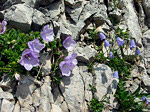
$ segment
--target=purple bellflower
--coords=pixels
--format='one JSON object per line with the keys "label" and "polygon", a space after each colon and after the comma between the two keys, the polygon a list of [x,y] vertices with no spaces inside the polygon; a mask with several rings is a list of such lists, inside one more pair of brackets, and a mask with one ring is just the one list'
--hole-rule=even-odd
{"label": "purple bellflower", "polygon": [[20,80],[20,75],[17,73],[15,73],[15,78],[16,80]]}
{"label": "purple bellflower", "polygon": [[6,27],[7,23],[4,19],[1,24],[0,22],[0,34],[1,34],[5,33],[6,29]]}
{"label": "purple bellflower", "polygon": [[133,41],[135,40],[130,40],[130,49],[137,47],[136,46],[135,42]]}
{"label": "purple bellflower", "polygon": [[61,71],[63,76],[70,76],[71,72],[72,69],[76,66],[78,62],[76,58],[77,56],[77,54],[76,53],[72,53],[72,54],[67,56],[64,61],[63,61],[59,63],[59,67]]}
{"label": "purple bellflower", "polygon": [[100,39],[102,40],[106,39],[106,36],[102,33],[100,33]]}
{"label": "purple bellflower", "polygon": [[73,50],[76,43],[72,38],[72,36],[68,36],[63,42],[63,46],[69,51],[72,51]]}
{"label": "purple bellflower", "polygon": [[114,56],[112,52],[110,52],[110,59],[114,58]]}
{"label": "purple bellflower", "polygon": [[38,66],[39,64],[38,53],[34,52],[29,49],[25,49],[22,54],[21,61],[20,59],[20,64],[25,67],[25,69],[29,71],[34,67]]}
{"label": "purple bellflower", "polygon": [[110,45],[110,44],[106,39],[104,42],[104,46],[107,47],[111,46]]}
{"label": "purple bellflower", "polygon": [[143,96],[142,99],[142,101],[146,101],[146,104],[149,104],[150,102],[150,101],[147,97]]}
{"label": "purple bellflower", "polygon": [[38,38],[34,39],[36,40],[30,41],[28,42],[28,46],[30,49],[30,50],[38,53],[45,47],[44,44],[38,43],[40,42]]}
{"label": "purple bellflower", "polygon": [[[76,66],[78,62],[76,58],[77,56],[77,54],[76,53],[72,53],[72,54],[67,56],[65,59],[65,61],[69,61],[69,60],[73,62],[71,63],[75,66]],[[74,67],[73,66],[73,68],[74,68]]]}
{"label": "purple bellflower", "polygon": [[140,55],[140,51],[141,50],[137,49],[136,48],[135,55]]}
{"label": "purple bellflower", "polygon": [[74,67],[73,63],[71,62],[73,61],[68,60],[70,61],[63,61],[59,63],[59,67],[61,71],[63,76],[70,76],[71,72],[71,71]]}
{"label": "purple bellflower", "polygon": [[117,39],[118,46],[120,46],[124,44],[125,43],[124,40],[119,37]]}
{"label": "purple bellflower", "polygon": [[115,71],[114,74],[114,78],[119,78],[118,71]]}
{"label": "purple bellflower", "polygon": [[48,27],[48,25],[47,25],[45,26],[44,26],[43,30],[40,35],[42,39],[46,41],[51,41],[49,42],[54,41],[53,30]]}

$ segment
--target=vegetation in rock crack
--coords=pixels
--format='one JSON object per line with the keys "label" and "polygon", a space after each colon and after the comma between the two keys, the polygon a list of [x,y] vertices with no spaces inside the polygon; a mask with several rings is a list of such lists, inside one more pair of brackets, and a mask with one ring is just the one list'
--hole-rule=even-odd
{"label": "vegetation in rock crack", "polygon": [[0,58],[0,72],[1,76],[6,75],[4,74],[12,76],[12,78],[16,78],[16,80],[20,80],[20,75],[26,74],[34,76],[38,79],[40,80],[44,75],[45,77],[45,73],[41,71],[43,64],[44,62],[45,64],[46,59],[44,59],[45,61],[40,62],[40,55],[41,57],[45,51],[47,54],[46,58],[49,57],[49,61],[51,61],[51,69],[49,75],[51,76],[52,80],[59,84],[62,78],[62,76],[70,76],[71,72],[73,69],[77,64],[78,63],[76,59],[77,55],[76,53],[72,53],[72,54],[67,56],[68,52],[66,51],[71,51],[73,50],[76,43],[72,38],[72,36],[70,36],[66,37],[63,41],[60,39],[55,38],[53,31],[48,25],[44,26],[43,30],[40,32],[31,32],[27,34],[23,33],[19,30],[11,29],[6,29],[7,22],[3,20],[2,25],[2,32],[0,32],[0,49],[1,53]]}
{"label": "vegetation in rock crack", "polygon": [[[108,65],[114,71],[114,78],[118,78],[119,80],[118,87],[115,96],[117,98],[119,105],[118,111],[125,112],[141,112],[145,111],[143,109],[147,107],[144,105],[149,103],[149,101],[146,97],[143,101],[142,96],[149,96],[141,91],[141,86],[134,92],[132,93],[125,88],[126,83],[132,75],[130,71],[134,68],[131,67],[138,61],[139,63],[142,58],[140,55],[140,51],[134,40],[135,39],[129,38],[129,34],[128,31],[123,31],[125,30],[121,29],[118,27],[115,31],[115,35],[111,39],[107,40],[106,36],[102,33],[100,33],[100,39],[102,42],[103,43],[101,48],[95,56],[90,62],[88,67],[91,72],[94,73],[93,65],[94,65],[97,63],[103,63]],[[104,107],[103,103],[97,99],[95,99],[95,98],[91,100],[90,107],[92,108],[93,112],[101,112],[102,107]],[[136,101],[137,98],[142,100]],[[127,52],[127,50],[130,50],[130,53]],[[92,38],[94,38],[94,35],[92,35]],[[93,33],[91,34],[95,34],[97,33]],[[96,41],[95,43],[92,43],[95,45]],[[103,51],[105,48],[105,52]],[[93,32],[93,31],[94,30],[90,31]],[[94,106],[95,104],[95,108]]]}

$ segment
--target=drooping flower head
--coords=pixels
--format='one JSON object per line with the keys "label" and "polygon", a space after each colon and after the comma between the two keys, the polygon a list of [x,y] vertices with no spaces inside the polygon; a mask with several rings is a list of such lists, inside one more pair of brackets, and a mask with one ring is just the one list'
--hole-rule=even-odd
{"label": "drooping flower head", "polygon": [[102,40],[106,39],[106,36],[102,33],[100,33],[100,39]]}
{"label": "drooping flower head", "polygon": [[107,47],[111,46],[110,45],[110,44],[106,39],[104,42],[104,46]]}
{"label": "drooping flower head", "polygon": [[124,40],[119,37],[117,39],[118,46],[120,46],[124,44],[125,43]]}
{"label": "drooping flower head", "polygon": [[7,23],[4,19],[1,24],[0,22],[0,34],[2,34],[6,31],[6,27]]}
{"label": "drooping flower head", "polygon": [[63,76],[70,76],[71,72],[71,71],[74,66],[72,62],[73,61],[63,61],[59,63],[59,67],[61,71]]}
{"label": "drooping flower head", "polygon": [[137,49],[136,48],[135,55],[140,55],[140,51],[141,50]]}
{"label": "drooping flower head", "polygon": [[136,46],[135,42],[133,41],[135,40],[130,40],[130,49],[137,47]]}
{"label": "drooping flower head", "polygon": [[30,41],[28,42],[28,46],[30,49],[30,50],[38,53],[44,48],[44,44],[41,44],[38,38],[34,39],[36,40]]}
{"label": "drooping flower head", "polygon": [[35,67],[39,65],[38,53],[35,52],[30,50],[31,49],[25,49],[22,54],[21,61],[20,59],[20,64],[25,67],[25,69],[29,71],[34,67]]}
{"label": "drooping flower head", "polygon": [[72,38],[72,36],[68,36],[63,42],[63,46],[69,51],[72,51],[74,48],[76,43]]}
{"label": "drooping flower head", "polygon": [[119,78],[118,71],[115,71],[114,74],[114,78]]}
{"label": "drooping flower head", "polygon": [[150,101],[147,97],[143,96],[142,99],[142,101],[146,101],[146,104],[149,104],[150,102]]}
{"label": "drooping flower head", "polygon": [[110,52],[110,59],[114,58],[114,56],[112,52]]}
{"label": "drooping flower head", "polygon": [[[76,58],[77,56],[77,54],[76,53],[72,53],[72,54],[67,56],[65,59],[65,61],[72,61],[72,63],[75,67],[76,66],[78,62]],[[73,66],[73,68],[74,68],[74,67]]]}
{"label": "drooping flower head", "polygon": [[40,35],[42,39],[46,41],[51,41],[49,42],[54,41],[53,30],[48,27],[48,25],[47,25],[45,26],[44,26],[43,30]]}
{"label": "drooping flower head", "polygon": [[16,80],[20,80],[20,75],[17,73],[15,73],[15,78]]}

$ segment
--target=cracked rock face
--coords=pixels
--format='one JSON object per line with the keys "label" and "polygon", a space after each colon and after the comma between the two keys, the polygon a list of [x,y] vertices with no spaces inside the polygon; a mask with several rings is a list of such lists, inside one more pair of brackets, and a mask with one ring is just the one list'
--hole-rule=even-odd
{"label": "cracked rock face", "polygon": [[[89,73],[87,65],[97,52],[93,45],[90,42],[90,35],[89,31],[93,30],[95,28],[98,33],[95,38],[96,41],[100,39],[99,37],[99,33],[102,32],[106,35],[108,40],[114,36],[115,29],[118,27],[127,31],[128,29],[130,34],[129,38],[135,38],[137,44],[144,46],[144,51],[140,50],[142,55],[146,61],[143,63],[142,70],[144,69],[144,72],[139,72],[140,68],[140,65],[132,71],[133,73],[131,80],[126,85],[129,91],[134,92],[143,82],[144,88],[146,85],[147,93],[149,92],[150,80],[150,60],[149,56],[150,52],[150,31],[148,27],[147,23],[150,19],[150,0],[142,0],[142,3],[135,4],[135,0],[120,0],[120,4],[116,10],[113,10],[114,5],[110,2],[113,0],[0,0],[0,19],[8,21],[8,26],[13,28],[22,30],[23,32],[27,32],[31,30],[37,31],[41,31],[44,25],[49,24],[51,28],[53,28],[51,22],[52,20],[54,24],[54,31],[56,38],[64,38],[68,36],[68,35],[72,35],[73,38],[77,43],[73,52],[77,53],[77,59],[79,63],[73,70],[70,77],[64,77],[60,85],[53,84],[49,75],[51,71],[51,64],[50,57],[45,53],[41,54],[40,60],[44,63],[41,69],[44,76],[42,80],[38,81],[31,76],[22,75],[19,82],[15,81],[11,81],[9,77],[2,77],[2,80],[0,80],[0,112],[89,112],[89,103],[93,97],[97,97],[100,100],[107,94],[108,101],[110,101],[109,107],[111,107],[111,109],[106,109],[104,111],[112,112],[112,109],[117,109],[118,107],[118,103],[114,95],[117,89],[118,79],[113,78],[113,71],[106,65],[99,63],[94,66],[95,73]],[[115,26],[114,26],[112,21],[107,18],[111,16],[121,23]],[[97,88],[97,92],[93,93],[92,92],[89,84]],[[126,50],[125,54],[131,53],[134,54],[134,52]],[[107,52],[105,55],[108,56]]]}
{"label": "cracked rock face", "polygon": [[32,17],[33,13],[33,9],[26,5],[22,4],[17,4],[19,5],[15,5],[6,10],[5,9],[4,18],[7,22],[8,20],[9,25],[14,28],[20,29],[25,32],[29,31],[31,29]]}

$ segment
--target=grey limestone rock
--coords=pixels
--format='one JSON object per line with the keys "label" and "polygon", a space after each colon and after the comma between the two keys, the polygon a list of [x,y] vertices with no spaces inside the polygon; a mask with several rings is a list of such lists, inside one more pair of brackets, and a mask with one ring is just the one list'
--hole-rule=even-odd
{"label": "grey limestone rock", "polygon": [[107,97],[111,98],[109,99],[111,107],[116,108],[117,108],[117,102],[115,101],[115,97],[113,96],[115,93],[117,89],[118,81],[120,81],[116,78],[113,78],[113,73],[111,69],[111,68],[104,64],[96,64],[95,66],[94,64],[95,80],[95,86],[97,90],[95,94],[95,95],[100,101],[103,97],[103,96],[107,95]]}
{"label": "grey limestone rock", "polygon": [[146,13],[146,17],[147,15],[150,19],[150,0],[142,0],[142,4]]}
{"label": "grey limestone rock", "polygon": [[16,4],[18,5],[14,5],[8,9],[3,12],[5,12],[4,15],[4,19],[10,24],[8,25],[14,28],[19,29],[25,32],[28,32],[31,28],[32,19],[33,13],[33,9],[30,7],[24,4]]}
{"label": "grey limestone rock", "polygon": [[125,21],[127,26],[129,30],[129,32],[132,38],[135,38],[138,43],[141,44],[141,40],[142,34],[141,29],[139,24],[137,15],[133,5],[133,0],[126,0],[128,1],[123,0],[123,3],[125,7],[125,11],[124,9],[125,13],[123,17],[124,18],[124,22]]}
{"label": "grey limestone rock", "polygon": [[14,105],[9,101],[5,99],[3,99],[2,102],[0,112],[13,112]]}

